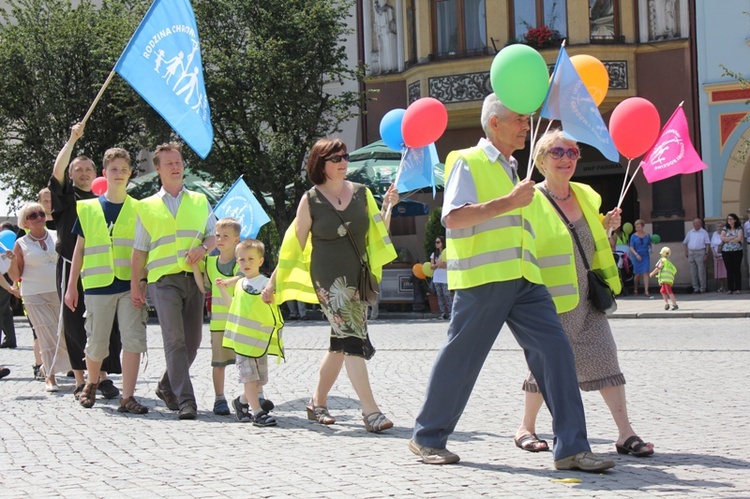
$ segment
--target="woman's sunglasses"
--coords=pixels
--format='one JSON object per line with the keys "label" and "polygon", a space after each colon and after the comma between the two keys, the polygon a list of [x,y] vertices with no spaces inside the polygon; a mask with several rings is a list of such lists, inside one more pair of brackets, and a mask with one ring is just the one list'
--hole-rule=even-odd
{"label": "woman's sunglasses", "polygon": [[349,155],[350,154],[346,153],[342,155],[335,155],[325,158],[325,161],[329,161],[333,163],[338,163],[342,161],[342,160],[347,161],[349,160]]}
{"label": "woman's sunglasses", "polygon": [[46,218],[46,215],[44,211],[40,211],[36,212],[33,212],[26,215],[26,219],[29,220],[35,220],[38,218]]}
{"label": "woman's sunglasses", "polygon": [[562,159],[566,154],[569,159],[574,160],[578,159],[580,155],[579,149],[575,148],[552,147],[546,153],[554,159]]}

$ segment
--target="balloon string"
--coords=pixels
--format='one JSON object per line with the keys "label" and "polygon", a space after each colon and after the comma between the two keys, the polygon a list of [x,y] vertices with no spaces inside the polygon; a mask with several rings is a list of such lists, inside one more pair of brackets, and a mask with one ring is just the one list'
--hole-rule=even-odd
{"label": "balloon string", "polygon": [[[406,147],[403,152],[401,160],[398,166],[395,180],[394,184],[398,189],[398,184],[400,180],[401,175],[406,156],[408,155],[410,148]],[[386,212],[385,218],[387,219],[390,215],[393,207],[393,203],[389,203]]]}
{"label": "balloon string", "polygon": [[[620,209],[625,197],[637,175],[638,172],[641,168],[642,163],[639,163],[629,181],[628,182],[627,175],[632,159],[629,159],[627,167],[626,172],[625,178],[623,182],[623,187],[621,191],[621,194],[616,207],[618,209]],[[612,230],[611,227],[608,231],[608,236],[611,236]]]}
{"label": "balloon string", "polygon": [[536,141],[536,134],[540,125],[541,119],[541,114],[539,117],[536,128],[534,126],[534,117],[533,113],[529,115],[530,125],[530,145],[529,156],[527,164],[527,170],[526,181],[530,180],[533,172],[532,163],[533,165],[533,158],[534,148]]}
{"label": "balloon string", "polygon": [[629,159],[627,165],[626,170],[621,189],[620,196],[618,202],[618,207],[620,203],[621,203],[624,196],[626,185],[628,181],[628,175],[632,160],[633,159]]}

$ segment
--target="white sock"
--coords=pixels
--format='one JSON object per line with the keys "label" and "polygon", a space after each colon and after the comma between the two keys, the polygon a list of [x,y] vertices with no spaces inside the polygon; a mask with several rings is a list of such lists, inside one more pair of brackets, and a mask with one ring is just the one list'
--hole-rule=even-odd
{"label": "white sock", "polygon": [[241,394],[239,398],[240,398],[240,402],[243,404],[248,404],[248,400],[245,398],[244,394]]}

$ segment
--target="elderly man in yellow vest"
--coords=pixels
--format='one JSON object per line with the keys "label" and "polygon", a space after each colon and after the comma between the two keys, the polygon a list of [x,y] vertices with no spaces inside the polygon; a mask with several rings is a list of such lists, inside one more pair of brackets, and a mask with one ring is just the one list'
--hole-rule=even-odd
{"label": "elderly man in yellow vest", "polygon": [[123,384],[119,412],[143,414],[149,410],[134,398],[134,394],[141,354],[146,352],[146,310],[134,307],[130,299],[131,257],[135,234],[136,200],[127,195],[126,187],[132,172],[129,152],[120,148],[112,148],[105,152],[103,161],[104,175],[107,181],[107,191],[97,198],[77,201],[78,218],[73,226],[72,232],[77,235],[66,293],[64,299],[67,306],[73,311],[79,306],[79,296],[76,283],[81,275],[87,307],[85,326],[87,335],[85,351],[88,380],[79,398],[80,405],[89,409],[94,405],[103,359],[109,355],[109,345],[113,324],[116,316],[119,325],[122,343],[122,356]]}
{"label": "elderly man in yellow vest", "polygon": [[524,148],[530,117],[510,111],[492,94],[485,99],[480,121],[487,136],[474,147],[449,153],[446,163],[446,187],[441,220],[447,229],[446,251],[449,288],[455,291],[448,337],[438,354],[428,384],[424,403],[417,417],[409,448],[427,464],[449,464],[459,461],[459,456],[448,450],[446,445],[462,414],[483,364],[503,324],[507,322],[515,338],[524,351],[527,362],[536,379],[553,416],[555,468],[598,472],[614,466],[613,462],[591,453],[587,437],[584,412],[578,387],[572,349],[558,318],[550,293],[543,284],[536,260],[533,222],[538,206],[533,181],[518,181],[514,151]]}
{"label": "elderly man in yellow vest", "polygon": [[214,228],[215,220],[205,196],[185,189],[183,184],[184,166],[180,144],[168,143],[156,147],[153,161],[163,186],[158,193],[143,200],[139,204],[134,248],[132,257],[131,296],[134,305],[140,307],[145,304],[145,293],[141,283],[148,281],[150,295],[153,299],[162,331],[167,370],[157,385],[156,395],[163,400],[169,409],[179,411],[178,419],[196,419],[197,405],[189,371],[201,342],[204,298],[193,274],[194,268],[203,271],[203,258],[215,245]]}

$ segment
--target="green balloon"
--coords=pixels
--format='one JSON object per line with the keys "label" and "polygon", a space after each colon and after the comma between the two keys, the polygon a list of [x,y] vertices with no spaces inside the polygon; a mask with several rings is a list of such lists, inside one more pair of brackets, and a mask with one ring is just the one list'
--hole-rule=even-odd
{"label": "green balloon", "polygon": [[490,80],[493,91],[502,103],[508,108],[520,114],[529,114],[534,112],[542,105],[548,90],[550,77],[546,62],[539,52],[526,44],[515,44],[503,48],[495,57],[490,68]]}
{"label": "green balloon", "polygon": [[622,227],[623,231],[626,235],[630,235],[633,231],[634,228],[632,224],[633,223],[627,222],[625,223],[624,223]]}
{"label": "green balloon", "polygon": [[651,237],[652,244],[657,244],[661,242],[661,239],[659,235],[657,234],[653,234]]}

